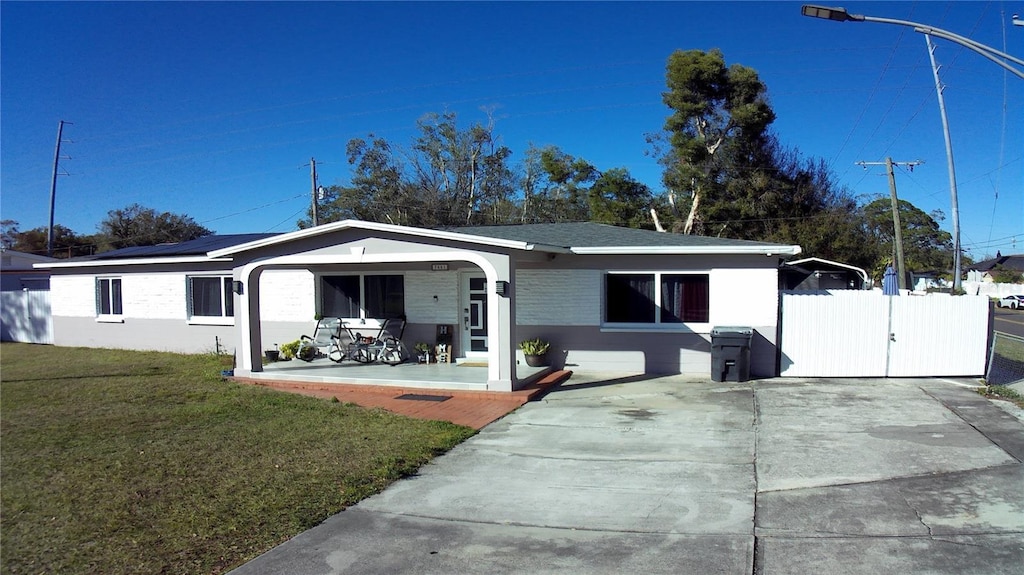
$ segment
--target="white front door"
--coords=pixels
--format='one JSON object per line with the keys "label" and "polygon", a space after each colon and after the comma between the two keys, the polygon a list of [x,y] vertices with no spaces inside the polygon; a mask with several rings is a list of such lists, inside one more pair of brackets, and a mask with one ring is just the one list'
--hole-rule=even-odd
{"label": "white front door", "polygon": [[461,339],[464,357],[471,358],[486,358],[488,349],[487,318],[487,301],[486,278],[483,273],[464,273],[461,280],[462,324],[462,335]]}

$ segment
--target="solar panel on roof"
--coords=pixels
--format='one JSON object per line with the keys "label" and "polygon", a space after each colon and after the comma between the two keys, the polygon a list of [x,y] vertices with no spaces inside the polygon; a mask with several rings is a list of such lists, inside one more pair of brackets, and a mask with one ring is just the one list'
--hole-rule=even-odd
{"label": "solar panel on roof", "polygon": [[133,258],[185,256],[190,255],[203,255],[208,252],[274,236],[279,234],[261,233],[263,234],[231,234],[206,236],[192,240],[171,244],[162,244],[147,246],[134,246],[102,253],[90,259],[100,259],[98,260]]}

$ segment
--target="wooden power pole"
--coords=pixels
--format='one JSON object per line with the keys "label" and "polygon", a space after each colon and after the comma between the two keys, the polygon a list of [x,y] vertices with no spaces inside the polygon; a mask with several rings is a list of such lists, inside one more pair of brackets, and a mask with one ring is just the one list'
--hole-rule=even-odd
{"label": "wooden power pole", "polygon": [[55,148],[50,194],[49,207],[49,221],[47,237],[47,257],[53,257],[54,232],[54,222],[55,200],[56,186],[58,174],[58,168],[60,156],[60,150],[62,139],[62,131],[65,123],[71,123],[60,120],[58,130]]}
{"label": "wooden power pole", "polygon": [[886,165],[889,184],[894,233],[895,257],[897,266],[898,282],[899,289],[907,289],[906,280],[906,274],[902,236],[902,227],[900,218],[898,200],[893,165],[908,165],[912,170],[915,165],[924,164],[922,160],[907,162],[894,162],[891,157],[887,157],[885,162],[857,162],[857,164],[865,167],[869,165]]}
{"label": "wooden power pole", "polygon": [[319,226],[318,216],[317,185],[316,162],[315,158],[311,158],[310,167],[311,165],[311,217],[313,226]]}

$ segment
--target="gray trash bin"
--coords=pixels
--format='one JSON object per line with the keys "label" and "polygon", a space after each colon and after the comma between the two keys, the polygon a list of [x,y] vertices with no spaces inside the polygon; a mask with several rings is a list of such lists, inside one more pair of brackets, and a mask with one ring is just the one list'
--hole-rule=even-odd
{"label": "gray trash bin", "polygon": [[737,382],[745,382],[749,380],[750,366],[750,343],[753,332],[751,327],[717,326],[711,330],[712,346],[712,355],[711,359],[712,369],[711,377],[714,382],[732,381]]}

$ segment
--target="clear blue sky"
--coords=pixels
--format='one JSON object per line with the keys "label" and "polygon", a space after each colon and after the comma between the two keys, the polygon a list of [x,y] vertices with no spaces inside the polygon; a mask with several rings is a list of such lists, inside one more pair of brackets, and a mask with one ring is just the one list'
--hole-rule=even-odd
{"label": "clear blue sky", "polygon": [[[666,58],[676,49],[722,49],[727,61],[755,68],[766,83],[778,118],[773,127],[783,144],[828,161],[839,182],[865,198],[888,193],[884,167],[860,168],[854,162],[925,160],[913,172],[897,170],[899,195],[925,211],[942,210],[951,231],[949,177],[934,85],[923,36],[908,28],[874,23],[840,23],[801,17],[799,4],[782,2],[652,3],[4,3],[0,11],[0,217],[19,221],[22,231],[47,224],[53,151],[58,121],[67,120],[61,166],[55,220],[81,234],[92,234],[107,212],[134,203],[190,216],[219,233],[290,231],[309,205],[309,158],[317,159],[321,185],[348,182],[345,142],[372,132],[404,147],[411,141],[417,119],[427,112],[457,111],[462,126],[487,119],[481,108],[493,107],[499,135],[520,160],[528,144],[553,144],[604,169],[623,167],[657,191],[662,190],[659,167],[646,153],[645,134],[660,131],[668,111],[661,101]],[[969,50],[937,40],[957,171],[963,245],[976,260],[996,252],[1024,254],[1024,82]],[[1024,14],[1024,2],[845,3],[850,12],[926,23],[1024,57],[1024,28],[1010,25],[1011,14]]]}

